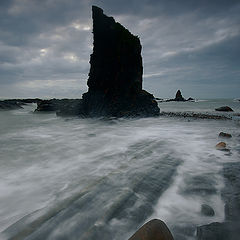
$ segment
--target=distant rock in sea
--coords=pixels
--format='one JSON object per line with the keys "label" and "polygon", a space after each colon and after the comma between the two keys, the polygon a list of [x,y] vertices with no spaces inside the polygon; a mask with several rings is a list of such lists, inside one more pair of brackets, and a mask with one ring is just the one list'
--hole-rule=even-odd
{"label": "distant rock in sea", "polygon": [[181,92],[179,89],[177,92],[174,100],[177,101],[186,101],[183,97]]}
{"label": "distant rock in sea", "polygon": [[176,93],[175,98],[173,99],[169,99],[165,100],[165,102],[169,102],[174,101],[179,102],[192,101],[196,101],[194,99],[190,97],[187,99],[185,99],[182,95],[181,91],[179,89]]}
{"label": "distant rock in sea", "polygon": [[[91,66],[87,83],[88,87],[88,92],[83,94],[83,98],[78,107],[74,107],[71,112],[71,116],[76,109],[76,115],[91,117],[107,116],[112,117],[143,117],[158,116],[160,112],[158,105],[153,95],[142,89],[142,79],[143,69],[141,53],[142,48],[138,37],[133,35],[124,27],[120,23],[116,22],[113,17],[109,17],[104,14],[102,9],[95,6],[92,7],[93,27],[93,53],[91,54],[90,61]],[[58,115],[67,115],[72,103],[68,105],[65,101],[64,107],[58,106]],[[38,110],[47,109],[52,109],[52,104],[44,102],[45,108],[38,106]]]}

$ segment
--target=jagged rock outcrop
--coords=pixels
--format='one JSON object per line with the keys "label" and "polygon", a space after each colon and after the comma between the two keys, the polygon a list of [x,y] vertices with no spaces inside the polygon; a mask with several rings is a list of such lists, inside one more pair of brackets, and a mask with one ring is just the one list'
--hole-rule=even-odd
{"label": "jagged rock outcrop", "polygon": [[59,115],[79,115],[85,117],[97,117],[101,116],[114,117],[138,117],[158,116],[160,111],[153,95],[142,89],[142,79],[143,69],[141,53],[142,48],[138,37],[133,35],[124,27],[119,23],[115,22],[114,18],[106,16],[100,8],[92,6],[93,28],[93,53],[91,54],[90,61],[91,66],[87,83],[88,87],[88,92],[83,94],[83,99],[77,103],[75,100],[73,108],[70,102],[65,101],[63,107],[59,102],[48,100],[39,103],[37,111],[57,111]]}
{"label": "jagged rock outcrop", "polygon": [[192,101],[196,101],[194,99],[190,97],[187,99],[185,99],[182,95],[181,91],[179,89],[176,93],[175,98],[173,99],[169,99],[164,101],[166,102],[170,102],[175,101],[179,102]]}
{"label": "jagged rock outcrop", "polygon": [[177,101],[186,101],[183,97],[181,92],[179,89],[177,92],[174,100]]}
{"label": "jagged rock outcrop", "polygon": [[143,70],[141,52],[141,46],[139,38],[131,33],[119,23],[115,22],[114,18],[106,16],[100,8],[93,6],[92,9],[94,46],[90,61],[91,66],[89,74],[89,78],[87,83],[89,88],[87,93],[83,94],[83,104],[87,115],[92,116],[113,116],[117,117],[130,116],[154,116],[159,115],[159,109],[157,103],[152,95],[142,89],[142,78]]}

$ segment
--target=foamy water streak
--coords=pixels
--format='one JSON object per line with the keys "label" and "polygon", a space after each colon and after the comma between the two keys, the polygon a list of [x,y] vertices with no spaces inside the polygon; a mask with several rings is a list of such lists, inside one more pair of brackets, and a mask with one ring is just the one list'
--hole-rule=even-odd
{"label": "foamy water streak", "polygon": [[[0,144],[1,148],[0,157],[1,164],[0,201],[0,226],[6,237],[17,236],[22,239],[56,239],[95,239],[101,235],[102,239],[127,239],[133,231],[150,216],[158,217],[166,221],[176,235],[184,228],[215,221],[223,220],[223,203],[220,197],[220,190],[223,185],[223,181],[220,173],[223,161],[233,161],[237,159],[237,153],[233,150],[239,148],[239,144],[235,139],[229,140],[229,145],[233,147],[232,155],[227,156],[222,152],[218,152],[214,148],[218,140],[217,134],[222,130],[237,135],[238,127],[234,121],[218,121],[196,120],[189,122],[185,119],[177,120],[163,117],[133,120],[66,119],[58,118],[53,114],[35,114],[29,113],[31,107],[27,106],[25,109],[7,112],[0,112]],[[205,217],[200,214],[201,203],[206,203],[212,206],[216,213],[214,217]],[[193,233],[189,230],[185,237]],[[28,231],[30,225],[33,230]]]}

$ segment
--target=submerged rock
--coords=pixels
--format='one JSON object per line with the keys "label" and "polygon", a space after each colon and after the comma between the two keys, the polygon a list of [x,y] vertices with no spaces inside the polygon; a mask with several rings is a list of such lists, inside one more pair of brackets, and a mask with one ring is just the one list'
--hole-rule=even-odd
{"label": "submerged rock", "polygon": [[201,209],[201,213],[206,216],[214,216],[215,214],[215,213],[212,207],[206,204],[202,204]]}
{"label": "submerged rock", "polygon": [[218,111],[231,112],[233,112],[233,109],[228,106],[224,106],[217,108],[214,110]]}

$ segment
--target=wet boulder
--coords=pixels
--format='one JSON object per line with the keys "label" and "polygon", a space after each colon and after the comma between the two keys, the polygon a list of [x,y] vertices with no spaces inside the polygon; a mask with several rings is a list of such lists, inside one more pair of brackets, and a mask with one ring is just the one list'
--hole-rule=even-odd
{"label": "wet boulder", "polygon": [[219,135],[219,137],[226,138],[232,138],[232,135],[228,133],[220,132]]}
{"label": "wet boulder", "polygon": [[228,106],[224,106],[217,108],[214,110],[218,111],[229,112],[233,112],[233,109]]}
{"label": "wet boulder", "polygon": [[222,150],[226,149],[226,143],[224,142],[219,142],[216,146],[217,151],[218,150]]}
{"label": "wet boulder", "polygon": [[214,216],[215,214],[215,213],[212,207],[206,204],[202,204],[201,209],[201,213],[206,216]]}
{"label": "wet boulder", "polygon": [[153,219],[155,220],[152,220],[143,225],[129,240],[173,240],[173,237],[170,231],[164,222],[158,219]]}

